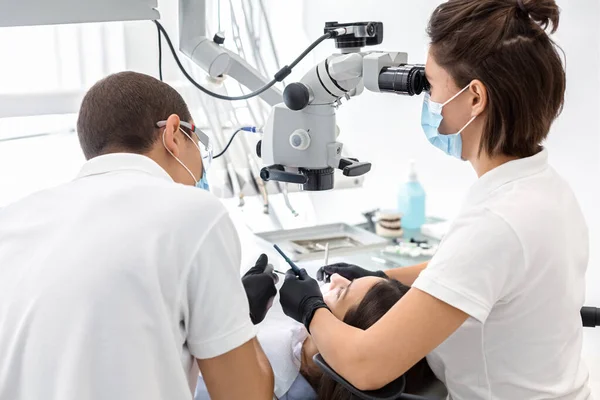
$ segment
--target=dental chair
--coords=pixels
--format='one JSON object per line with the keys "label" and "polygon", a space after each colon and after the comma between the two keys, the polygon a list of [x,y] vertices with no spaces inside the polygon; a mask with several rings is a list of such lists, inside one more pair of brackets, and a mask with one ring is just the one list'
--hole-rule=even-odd
{"label": "dental chair", "polygon": [[[405,393],[406,381],[405,375],[399,378],[378,390],[372,391],[361,391],[356,388],[337,373],[327,364],[320,354],[316,354],[313,358],[314,361],[324,373],[339,383],[353,394],[352,400],[440,400],[445,398],[447,393],[441,393],[439,389],[431,390],[440,393],[435,395],[421,394],[411,394]],[[584,327],[595,327],[600,326],[600,308],[590,307],[582,307],[581,312],[582,323]]]}

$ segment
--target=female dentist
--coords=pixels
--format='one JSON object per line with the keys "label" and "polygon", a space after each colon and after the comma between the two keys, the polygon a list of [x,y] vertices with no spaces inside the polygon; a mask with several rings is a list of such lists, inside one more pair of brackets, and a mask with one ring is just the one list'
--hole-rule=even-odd
{"label": "female dentist", "polygon": [[425,96],[422,117],[423,129],[428,140],[447,154],[470,162],[479,178],[430,264],[374,273],[350,265],[324,266],[319,275],[341,274],[350,280],[372,274],[393,277],[413,287],[384,317],[365,331],[348,326],[333,316],[325,304],[317,283],[304,272],[298,277],[289,275],[280,292],[284,313],[306,325],[323,357],[341,375],[361,390],[377,389],[398,378],[425,355],[436,376],[445,383],[452,399],[589,399],[588,371],[581,361],[582,331],[580,312],[584,299],[584,278],[588,257],[588,237],[585,221],[570,186],[547,164],[548,153],[541,145],[563,105],[566,78],[559,54],[546,29],[557,30],[560,12],[554,0],[450,0],[437,7],[431,17],[428,28],[431,44],[425,72],[432,88]]}

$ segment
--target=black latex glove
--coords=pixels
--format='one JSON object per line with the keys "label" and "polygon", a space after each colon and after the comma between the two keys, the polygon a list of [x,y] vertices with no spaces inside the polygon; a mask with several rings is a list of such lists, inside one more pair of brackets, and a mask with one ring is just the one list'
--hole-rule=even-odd
{"label": "black latex glove", "polygon": [[316,280],[310,277],[304,269],[300,269],[300,275],[296,276],[294,272],[290,269],[286,274],[284,283],[280,291],[280,303],[285,314],[289,317],[305,325],[306,329],[308,330],[314,314],[317,309],[322,308],[328,308],[324,301],[319,285]]}
{"label": "black latex glove", "polygon": [[268,270],[268,257],[263,253],[259,258],[256,263],[242,278],[242,282],[246,292],[250,308],[250,318],[255,325],[263,321],[268,311],[272,305],[275,296],[277,292],[275,285],[278,277]]}
{"label": "black latex glove", "polygon": [[388,279],[387,276],[383,271],[370,271],[355,265],[344,263],[339,263],[321,267],[317,272],[317,280],[329,283],[331,275],[336,273],[351,281],[360,278],[368,276],[374,276]]}

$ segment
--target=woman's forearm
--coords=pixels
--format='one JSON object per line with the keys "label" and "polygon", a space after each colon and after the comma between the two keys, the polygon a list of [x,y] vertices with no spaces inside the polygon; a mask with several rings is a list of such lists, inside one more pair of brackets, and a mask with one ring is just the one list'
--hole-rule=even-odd
{"label": "woman's forearm", "polygon": [[419,275],[427,266],[428,262],[408,267],[401,267],[385,271],[384,271],[388,277],[395,279],[408,286],[412,286],[412,285]]}
{"label": "woman's forearm", "polygon": [[[374,350],[369,350],[365,331],[347,325],[336,318],[327,310],[323,309],[316,311],[310,326],[311,335],[320,352],[334,370],[359,389],[368,390],[371,383],[364,372],[368,368],[367,364],[372,361],[370,355],[374,354]],[[417,265],[397,268],[385,271],[387,276],[397,280],[408,286],[412,285],[419,275],[421,271],[427,267],[428,262]]]}
{"label": "woman's forearm", "polygon": [[365,364],[366,360],[361,356],[364,352],[367,343],[362,339],[366,332],[345,324],[336,318],[332,313],[325,309],[321,309],[316,311],[310,326],[311,335],[313,339],[317,344],[319,351],[323,357],[334,370],[357,388],[364,390],[363,386],[367,383],[362,380],[364,369],[369,367]]}
{"label": "woman's forearm", "polygon": [[468,318],[467,314],[422,291],[413,288],[378,321],[366,331],[349,326],[337,319],[326,309],[316,310],[310,325],[310,331],[318,349],[330,366],[354,386],[361,390],[375,390],[380,388],[402,375],[415,364],[454,332]]}

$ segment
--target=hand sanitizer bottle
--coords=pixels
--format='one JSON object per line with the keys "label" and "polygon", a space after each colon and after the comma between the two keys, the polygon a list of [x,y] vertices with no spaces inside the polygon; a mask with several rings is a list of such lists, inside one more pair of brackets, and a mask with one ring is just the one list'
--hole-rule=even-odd
{"label": "hand sanitizer bottle", "polygon": [[418,180],[416,171],[415,162],[411,160],[408,178],[407,182],[403,183],[400,189],[398,197],[398,211],[402,213],[401,224],[403,229],[410,230],[420,230],[421,226],[425,223],[425,192]]}

